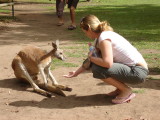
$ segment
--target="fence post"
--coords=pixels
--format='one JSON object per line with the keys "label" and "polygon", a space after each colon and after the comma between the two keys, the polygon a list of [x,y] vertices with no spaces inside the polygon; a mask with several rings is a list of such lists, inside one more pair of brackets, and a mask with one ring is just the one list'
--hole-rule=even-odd
{"label": "fence post", "polygon": [[14,19],[14,1],[12,0],[12,4],[13,2],[12,7],[12,16]]}

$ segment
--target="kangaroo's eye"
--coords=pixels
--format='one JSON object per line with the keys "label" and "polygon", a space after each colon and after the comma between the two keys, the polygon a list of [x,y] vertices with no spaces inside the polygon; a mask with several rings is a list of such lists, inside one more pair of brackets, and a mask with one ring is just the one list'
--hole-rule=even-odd
{"label": "kangaroo's eye", "polygon": [[62,52],[59,53],[62,55]]}

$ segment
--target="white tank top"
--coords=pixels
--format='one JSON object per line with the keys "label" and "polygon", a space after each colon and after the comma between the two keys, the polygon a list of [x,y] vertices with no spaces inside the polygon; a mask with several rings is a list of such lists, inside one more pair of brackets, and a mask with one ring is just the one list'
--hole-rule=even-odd
{"label": "white tank top", "polygon": [[120,63],[125,64],[129,66],[135,66],[136,64],[141,62],[145,60],[143,59],[142,55],[137,51],[137,49],[130,44],[125,38],[118,34],[114,32],[110,31],[105,31],[103,32],[102,32],[98,39],[98,42],[97,47],[99,47],[98,43],[99,44],[102,41],[108,39],[110,39],[112,44],[113,55],[113,59],[115,63]]}

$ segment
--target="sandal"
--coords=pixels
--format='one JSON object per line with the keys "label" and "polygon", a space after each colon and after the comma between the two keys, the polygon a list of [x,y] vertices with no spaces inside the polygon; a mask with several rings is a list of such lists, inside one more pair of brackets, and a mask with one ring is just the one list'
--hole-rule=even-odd
{"label": "sandal", "polygon": [[112,103],[117,104],[121,104],[127,102],[127,103],[131,101],[131,99],[135,97],[136,95],[133,93],[132,93],[127,97],[117,97],[114,99],[112,99]]}
{"label": "sandal", "polygon": [[68,30],[72,30],[76,29],[76,26],[70,25],[69,27],[68,25]]}

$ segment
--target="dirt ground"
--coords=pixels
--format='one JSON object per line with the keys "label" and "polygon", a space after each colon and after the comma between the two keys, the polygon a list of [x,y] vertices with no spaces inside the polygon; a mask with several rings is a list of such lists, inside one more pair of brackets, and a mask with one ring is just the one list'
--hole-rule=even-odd
{"label": "dirt ground", "polygon": [[59,39],[61,40],[61,44],[65,46],[69,45],[74,41],[68,37],[70,34],[74,34],[75,31],[71,32],[66,32],[69,24],[69,15],[65,18],[66,22],[64,26],[58,27],[56,26],[57,18],[54,11],[50,11],[44,7],[46,5],[40,4],[23,4],[19,5],[15,5],[15,15],[19,20],[15,22],[7,23],[0,23],[1,28],[0,33],[0,97],[0,120],[66,120],[160,120],[160,80],[147,80],[145,83],[133,86],[133,90],[138,91],[142,91],[137,93],[135,98],[129,103],[114,105],[111,102],[112,97],[107,97],[105,94],[110,91],[114,89],[114,88],[108,85],[103,84],[100,80],[94,79],[90,73],[83,74],[75,78],[67,79],[61,76],[72,70],[74,70],[77,68],[59,68],[52,71],[54,76],[60,84],[67,85],[74,89],[72,92],[64,92],[68,96],[66,97],[59,96],[55,94],[55,97],[47,98],[43,96],[33,92],[31,88],[19,83],[16,79],[11,68],[11,63],[13,58],[19,50],[28,44],[36,45],[48,50],[50,49],[48,43],[54,40]]}

